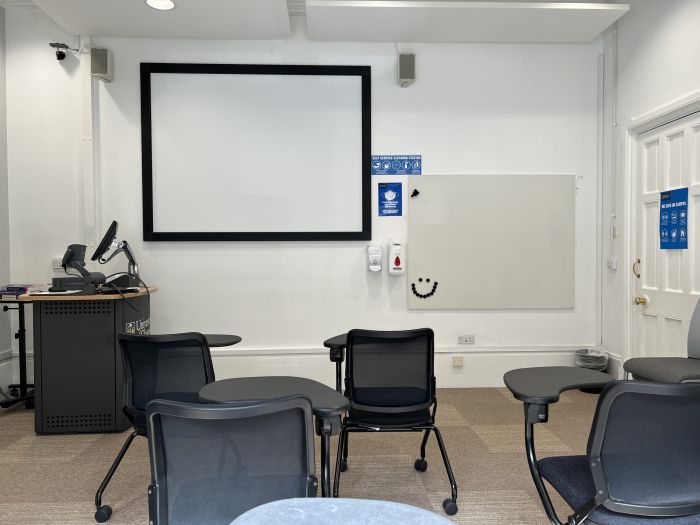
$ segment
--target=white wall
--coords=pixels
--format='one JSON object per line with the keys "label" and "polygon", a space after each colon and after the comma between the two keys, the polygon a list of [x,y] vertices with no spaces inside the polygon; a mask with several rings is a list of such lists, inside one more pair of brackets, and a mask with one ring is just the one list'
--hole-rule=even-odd
{"label": "white wall", "polygon": [[[6,87],[5,69],[5,11],[0,6],[0,284],[7,283],[10,277],[10,252],[8,198],[7,162],[7,149],[6,100],[5,85]],[[8,313],[0,313],[0,388],[11,382],[9,363],[3,362],[10,357],[10,326]]]}
{"label": "white wall", "polygon": [[[629,121],[700,89],[700,72],[697,56],[700,45],[700,33],[697,28],[700,21],[700,3],[696,0],[669,0],[662,2],[650,0],[632,0],[630,12],[620,20],[618,34],[618,71],[617,120],[619,124],[615,143],[617,152],[615,209],[618,215],[619,236],[614,240],[614,248],[619,258],[619,271],[604,270],[603,342],[606,349],[628,357],[628,342],[626,309],[630,307],[633,297],[625,289],[626,279],[632,279],[629,270],[636,254],[626,255],[625,249],[629,240],[625,234],[625,213],[630,184],[625,171],[627,125]],[[606,177],[604,212],[604,231],[609,232],[611,207],[610,193],[612,180],[609,165]],[[612,34],[606,40],[606,57],[612,59]],[[607,259],[611,249],[610,242],[604,241],[604,258]]]}
{"label": "white wall", "polygon": [[[284,42],[185,41],[100,39],[94,43],[111,48],[115,61],[114,83],[98,85],[95,115],[96,169],[100,231],[114,218],[120,222],[120,235],[134,246],[144,279],[161,287],[152,302],[152,325],[155,332],[190,330],[239,333],[245,341],[238,347],[215,354],[218,377],[264,371],[304,374],[330,381],[334,372],[320,341],[353,327],[393,329],[430,325],[437,333],[439,384],[470,386],[499,383],[502,372],[512,367],[570,362],[570,348],[598,344],[597,327],[597,65],[601,42],[584,45],[405,45],[400,48],[417,52],[418,81],[406,90],[396,84],[396,50],[393,44],[321,43],[306,41],[301,21],[294,20],[294,38]],[[405,279],[367,273],[362,242],[286,243],[142,243],[141,236],[139,65],[141,61],[339,64],[372,65],[372,150],[374,154],[393,153],[423,154],[426,174],[572,173],[580,176],[576,207],[576,307],[570,310],[408,312]],[[49,278],[49,258],[80,238],[78,172],[80,83],[75,71],[56,62],[46,44],[57,29],[34,10],[8,13],[8,97],[9,101],[12,279]],[[373,242],[406,239],[406,218],[378,218],[373,207]],[[455,345],[458,333],[476,334],[476,348],[465,351]],[[463,370],[449,369],[450,352],[467,354]],[[374,177],[372,193],[376,207],[376,182],[395,179]],[[41,205],[26,206],[41,194]],[[126,267],[123,260],[112,269]],[[57,200],[42,197],[56,193]]]}
{"label": "white wall", "polygon": [[[10,228],[10,280],[17,282],[49,282],[51,277],[50,260],[52,255],[63,253],[69,239],[77,239],[81,230],[78,205],[78,172],[81,143],[79,111],[80,105],[79,60],[69,53],[63,62],[58,62],[48,43],[59,41],[77,47],[78,39],[67,33],[31,5],[18,4],[6,7],[6,45],[7,155]],[[33,370],[31,356],[28,362],[28,378],[33,381]],[[32,326],[31,308],[26,308],[28,328]],[[29,354],[32,350],[32,332],[27,330]],[[18,367],[14,366],[14,382],[18,382]],[[17,318],[12,316],[13,331],[17,329]],[[13,341],[15,356],[17,352],[17,342]]]}

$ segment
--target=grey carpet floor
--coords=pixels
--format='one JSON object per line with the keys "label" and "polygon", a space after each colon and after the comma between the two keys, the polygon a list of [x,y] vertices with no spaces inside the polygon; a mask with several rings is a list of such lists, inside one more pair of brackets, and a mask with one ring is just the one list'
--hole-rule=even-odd
{"label": "grey carpet floor", "polygon": [[[506,523],[525,525],[547,525],[546,520],[528,470],[523,447],[523,407],[503,388],[479,388],[475,389],[442,389],[438,391],[437,424],[442,433],[459,488],[459,511],[451,520],[462,525],[499,525]],[[0,411],[0,524],[94,524],[94,493],[128,433],[39,436],[34,433],[34,412],[18,407]],[[414,470],[413,463],[418,456],[421,435],[417,433],[367,434],[351,434],[348,470],[341,476],[340,495],[346,497],[381,499],[411,504],[442,514],[441,502],[451,493],[435,438],[431,437],[427,449],[428,470],[423,474]],[[597,397],[577,392],[568,392],[550,409],[550,422],[537,426],[536,440],[539,456],[583,453]],[[148,523],[146,491],[150,476],[146,439],[137,438],[114,477],[103,500],[114,508],[111,525]],[[568,509],[558,498],[553,499],[563,517]],[[321,446],[316,441],[317,456]]]}

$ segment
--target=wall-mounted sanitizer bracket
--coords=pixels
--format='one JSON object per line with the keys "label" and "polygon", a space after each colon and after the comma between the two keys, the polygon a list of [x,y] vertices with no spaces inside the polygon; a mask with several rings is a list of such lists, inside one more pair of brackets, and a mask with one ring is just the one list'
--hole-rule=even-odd
{"label": "wall-mounted sanitizer bracket", "polygon": [[382,249],[381,245],[376,245],[372,244],[367,247],[368,265],[368,270],[372,272],[380,272],[382,269]]}
{"label": "wall-mounted sanitizer bracket", "polygon": [[393,242],[388,246],[388,259],[389,273],[392,275],[401,275],[405,273],[405,247],[403,243]]}

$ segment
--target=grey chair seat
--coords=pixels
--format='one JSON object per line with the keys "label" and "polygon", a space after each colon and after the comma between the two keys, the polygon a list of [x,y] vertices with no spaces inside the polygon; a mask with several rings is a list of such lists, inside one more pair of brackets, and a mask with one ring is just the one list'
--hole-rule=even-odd
{"label": "grey chair seat", "polygon": [[[556,456],[542,459],[538,463],[542,477],[548,481],[572,509],[579,509],[595,496],[595,487],[588,463],[588,456]],[[594,523],[598,525],[697,525],[700,521],[700,514],[677,517],[643,517],[612,512],[603,507],[599,507],[589,514],[587,523]],[[645,479],[638,482],[644,483]]]}
{"label": "grey chair seat", "polygon": [[678,383],[696,381],[700,382],[700,359],[677,357],[650,357],[648,358],[635,358],[627,360],[623,366],[625,371],[631,374],[635,379],[666,383]]}
{"label": "grey chair seat", "polygon": [[[128,406],[124,407],[124,411],[133,426],[141,435],[146,436],[147,434],[147,424],[145,410],[141,410]],[[162,399],[176,401],[194,403],[199,403],[198,393],[176,392],[169,392],[167,393],[158,393],[158,399]]]}

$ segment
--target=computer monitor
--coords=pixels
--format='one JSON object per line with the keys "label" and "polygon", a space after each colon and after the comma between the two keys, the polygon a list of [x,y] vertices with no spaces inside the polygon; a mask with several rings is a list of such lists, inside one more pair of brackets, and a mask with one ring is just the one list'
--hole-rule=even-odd
{"label": "computer monitor", "polygon": [[113,220],[110,226],[90,259],[94,261],[102,258],[111,247],[117,248],[118,246],[117,240],[118,222]]}
{"label": "computer monitor", "polygon": [[126,241],[117,241],[118,222],[113,220],[91,258],[92,262],[96,260],[101,264],[105,264],[112,260],[118,253],[124,253],[128,260],[128,268],[127,272],[109,283],[118,288],[136,287],[140,285],[140,280],[138,272],[138,266],[133,253],[130,247]]}

